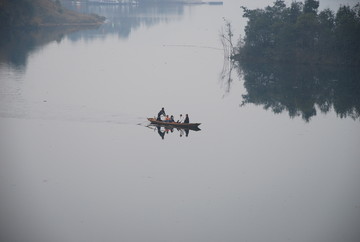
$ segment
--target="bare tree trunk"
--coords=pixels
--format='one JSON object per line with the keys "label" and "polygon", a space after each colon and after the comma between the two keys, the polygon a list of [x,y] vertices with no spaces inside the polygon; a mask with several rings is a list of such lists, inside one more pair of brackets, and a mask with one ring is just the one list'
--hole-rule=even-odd
{"label": "bare tree trunk", "polygon": [[220,30],[220,39],[223,46],[224,52],[224,57],[226,58],[230,58],[235,55],[235,49],[233,43],[233,39],[232,41],[233,34],[230,22],[224,18],[225,26],[225,27]]}
{"label": "bare tree trunk", "polygon": [[223,86],[225,90],[225,95],[229,93],[231,88],[231,85],[233,81],[232,74],[232,72],[234,65],[232,58],[234,56],[235,52],[232,37],[233,39],[233,34],[230,22],[224,18],[225,25],[220,31],[220,40],[223,47],[224,55],[224,61],[222,70],[220,74],[220,81]]}

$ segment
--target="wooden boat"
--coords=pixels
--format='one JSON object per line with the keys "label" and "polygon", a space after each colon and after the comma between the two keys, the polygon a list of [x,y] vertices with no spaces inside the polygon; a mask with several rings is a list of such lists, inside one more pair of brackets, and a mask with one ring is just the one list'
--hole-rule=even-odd
{"label": "wooden boat", "polygon": [[154,118],[148,118],[148,119],[151,123],[152,124],[163,126],[179,128],[186,129],[197,130],[201,130],[197,127],[202,123],[183,123],[171,122],[159,121]]}

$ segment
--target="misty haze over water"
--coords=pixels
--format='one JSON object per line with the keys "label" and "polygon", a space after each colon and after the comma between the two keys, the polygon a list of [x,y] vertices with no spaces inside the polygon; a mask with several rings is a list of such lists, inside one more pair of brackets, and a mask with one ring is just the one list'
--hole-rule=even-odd
{"label": "misty haze over water", "polygon": [[[245,1],[225,0],[223,5],[153,3],[133,5],[106,5],[88,4],[84,1],[61,1],[64,6],[83,13],[94,13],[106,17],[106,22],[97,28],[78,29],[73,27],[19,32],[14,31],[11,36],[1,37],[0,50],[0,241],[72,242],[159,241],[189,242],[276,241],[298,241],[351,242],[360,241],[358,226],[360,222],[360,174],[359,71],[355,68],[315,67],[271,64],[239,66],[225,60],[219,34],[224,25],[224,18],[232,23],[235,39],[244,34],[247,19],[242,17],[241,5],[253,9],[272,4],[272,0]],[[147,118],[156,116],[163,106],[169,115],[189,114],[191,122],[201,122],[200,131],[158,128],[149,125]],[[356,1],[320,0],[320,10],[329,7],[335,11],[341,3],[355,5]]]}

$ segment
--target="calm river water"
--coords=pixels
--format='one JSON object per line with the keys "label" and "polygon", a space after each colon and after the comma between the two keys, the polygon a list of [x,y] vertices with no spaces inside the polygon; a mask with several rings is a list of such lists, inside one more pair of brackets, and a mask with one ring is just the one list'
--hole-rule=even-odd
{"label": "calm river water", "polygon": [[[236,36],[243,34],[247,19],[242,19],[241,4],[251,8],[262,7],[274,1],[228,1],[221,6],[199,5],[96,6],[82,3],[63,3],[69,7],[84,12],[94,12],[107,17],[107,22],[99,28],[79,31],[62,29],[32,32],[1,38],[0,75],[0,241],[61,242],[161,242],[232,242],[236,241],[265,242],[293,241],[302,242],[360,242],[360,162],[359,75],[358,70],[281,66],[239,66],[225,62],[219,35],[225,18],[232,22]],[[192,122],[201,122],[201,131],[190,131],[187,135],[177,130],[166,130],[163,139],[155,127],[148,127],[147,117],[154,117],[162,106],[167,113],[176,115],[188,113]],[[338,1],[322,1],[321,7],[338,8]]]}

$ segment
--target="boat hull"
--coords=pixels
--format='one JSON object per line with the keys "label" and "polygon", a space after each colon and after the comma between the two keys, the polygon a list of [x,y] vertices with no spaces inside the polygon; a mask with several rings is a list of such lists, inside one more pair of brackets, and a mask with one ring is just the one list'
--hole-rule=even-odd
{"label": "boat hull", "polygon": [[171,127],[181,128],[183,129],[200,130],[198,127],[201,123],[185,123],[169,122],[159,121],[154,118],[148,118],[148,119],[151,123],[152,124],[164,126]]}

